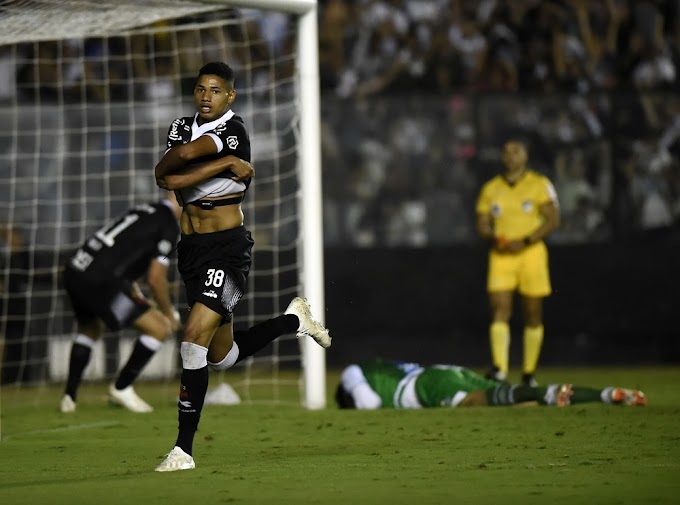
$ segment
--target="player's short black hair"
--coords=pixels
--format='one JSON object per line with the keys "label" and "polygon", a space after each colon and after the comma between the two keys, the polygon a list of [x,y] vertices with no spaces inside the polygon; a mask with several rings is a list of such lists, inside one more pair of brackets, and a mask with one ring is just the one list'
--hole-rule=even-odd
{"label": "player's short black hair", "polygon": [[199,78],[203,75],[215,75],[223,79],[228,82],[233,84],[234,80],[234,72],[232,68],[225,63],[221,62],[209,62],[204,65],[199,71],[197,78]]}
{"label": "player's short black hair", "polygon": [[354,399],[350,393],[345,390],[341,383],[337,387],[335,397],[336,402],[339,408],[344,409],[352,409],[357,408],[355,404]]}

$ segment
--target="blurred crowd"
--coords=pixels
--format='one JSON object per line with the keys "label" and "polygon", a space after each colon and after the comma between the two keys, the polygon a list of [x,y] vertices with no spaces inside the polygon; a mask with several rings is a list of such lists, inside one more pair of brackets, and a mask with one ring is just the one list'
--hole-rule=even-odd
{"label": "blurred crowd", "polygon": [[[669,227],[680,220],[680,0],[319,0],[319,53],[322,96],[322,143],[326,240],[330,244],[417,246],[473,241],[474,198],[481,182],[499,169],[500,144],[511,135],[528,142],[532,167],[552,177],[562,204],[563,225],[553,240],[565,242],[605,240],[642,230]],[[0,47],[0,103],[172,103],[171,113],[191,94],[198,61],[225,60],[235,67],[241,107],[248,103],[247,120],[257,123],[265,102],[294,96],[296,30],[290,14],[242,9],[165,21],[128,36],[48,41]],[[127,189],[129,174],[122,169],[133,164],[127,154],[136,143],[153,145],[157,131],[132,136],[117,127],[100,141],[111,159],[100,164],[111,175],[119,167]],[[152,159],[157,153],[140,145],[134,150]],[[280,131],[262,119],[266,126],[251,131]],[[233,23],[216,23],[217,18],[234,19]]]}
{"label": "blurred crowd", "polygon": [[323,88],[332,89],[341,97],[370,95],[383,92],[415,90],[448,93],[455,91],[490,92],[568,92],[611,91],[630,88],[641,89],[677,89],[680,64],[680,1],[670,0],[322,0],[320,14],[320,49]]}
{"label": "blurred crowd", "polygon": [[[319,53],[322,90],[344,98],[416,91],[423,93],[479,92],[579,93],[627,90],[678,90],[680,63],[680,0],[319,0]],[[191,85],[197,60],[223,59],[237,66],[254,63],[252,87],[265,86],[274,72],[283,77],[295,71],[292,59],[283,57],[296,40],[291,16],[283,13],[240,9],[159,22],[154,28],[168,26],[168,31],[134,36],[47,41],[17,45],[17,68],[9,68],[8,47],[0,48],[0,66],[5,71],[0,82],[0,101],[17,91],[22,99],[40,95],[41,101],[98,100],[130,100],[149,93],[171,96],[181,92],[174,76],[182,76],[184,87]],[[196,31],[175,29],[179,25],[205,21],[219,16],[247,18],[245,23]]]}

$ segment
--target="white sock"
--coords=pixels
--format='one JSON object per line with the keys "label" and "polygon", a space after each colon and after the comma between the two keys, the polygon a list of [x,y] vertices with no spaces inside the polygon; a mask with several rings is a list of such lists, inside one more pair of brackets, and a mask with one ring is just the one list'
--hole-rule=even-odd
{"label": "white sock", "polygon": [[223,360],[217,363],[209,362],[208,363],[213,369],[218,370],[224,370],[229,368],[233,366],[236,362],[239,356],[239,348],[236,342],[232,342],[232,347]]}
{"label": "white sock", "polygon": [[183,369],[192,370],[197,370],[207,366],[207,357],[208,349],[202,346],[189,342],[182,342],[180,348],[180,354],[182,358]]}
{"label": "white sock", "polygon": [[76,343],[85,346],[89,348],[93,348],[96,342],[96,341],[89,337],[83,334],[77,334],[74,338],[74,343]]}
{"label": "white sock", "polygon": [[613,387],[605,387],[601,392],[600,397],[603,403],[611,404],[612,402],[612,393],[614,389]]}
{"label": "white sock", "polygon": [[154,352],[158,350],[162,346],[163,342],[153,337],[144,334],[139,337],[139,340],[142,345],[148,349]]}

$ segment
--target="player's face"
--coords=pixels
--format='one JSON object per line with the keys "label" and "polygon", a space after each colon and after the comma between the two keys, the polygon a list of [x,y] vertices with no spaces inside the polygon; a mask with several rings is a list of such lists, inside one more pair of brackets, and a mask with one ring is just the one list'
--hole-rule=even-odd
{"label": "player's face", "polygon": [[231,84],[220,77],[213,75],[201,75],[196,84],[194,91],[194,97],[196,109],[199,115],[199,124],[201,124],[212,121],[220,117],[226,112],[236,97],[236,93]]}
{"label": "player's face", "polygon": [[528,157],[527,152],[522,143],[512,141],[507,143],[503,146],[502,157],[503,164],[504,164],[508,171],[514,171],[522,169],[526,164]]}

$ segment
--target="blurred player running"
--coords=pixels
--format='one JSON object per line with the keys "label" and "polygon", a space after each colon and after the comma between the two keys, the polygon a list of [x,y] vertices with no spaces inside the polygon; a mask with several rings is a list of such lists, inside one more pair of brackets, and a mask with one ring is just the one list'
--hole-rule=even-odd
{"label": "blurred player running", "polygon": [[336,401],[340,408],[369,409],[388,408],[418,408],[472,406],[506,406],[532,403],[562,407],[573,404],[592,402],[621,405],[646,405],[647,399],[641,391],[616,387],[600,389],[562,384],[551,384],[543,387],[502,383],[482,376],[467,368],[450,364],[426,366],[418,364],[376,358],[347,366],[343,371],[336,392]]}
{"label": "blurred player running", "polygon": [[[178,220],[181,209],[170,192],[166,200],[137,205],[87,239],[66,264],[63,275],[63,283],[77,319],[78,329],[71,348],[68,377],[60,406],[62,413],[75,412],[78,391],[84,371],[89,362],[93,346],[103,333],[103,325],[114,331],[133,326],[140,333],[127,362],[109,388],[110,400],[134,412],[151,412],[153,408],[137,395],[132,384],[162,344],[180,325],[179,315],[172,305],[167,277],[170,253],[174,250],[179,236]],[[144,295],[135,281],[145,275],[155,303],[154,307]]]}

